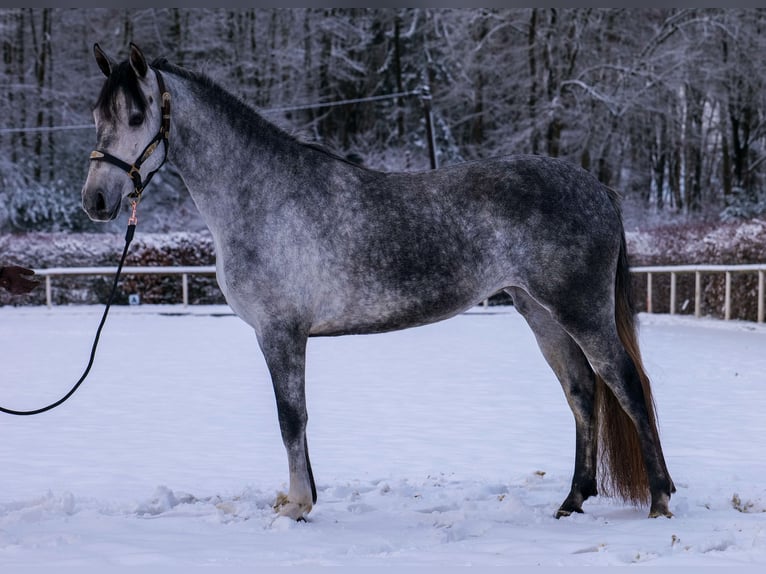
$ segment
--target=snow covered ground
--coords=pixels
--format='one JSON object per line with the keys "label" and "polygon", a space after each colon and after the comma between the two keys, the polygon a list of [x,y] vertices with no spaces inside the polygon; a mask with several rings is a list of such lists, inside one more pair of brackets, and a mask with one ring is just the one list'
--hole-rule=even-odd
{"label": "snow covered ground", "polygon": [[[84,572],[107,572],[118,567],[138,571],[186,572],[199,567],[262,568],[273,566],[370,566],[394,573],[411,566],[443,571],[469,564],[478,567],[623,565],[763,567],[766,560],[766,325],[641,315],[644,359],[653,379],[666,457],[678,489],[671,502],[674,519],[647,519],[647,511],[598,497],[585,503],[586,514],[555,521],[553,514],[567,493],[573,464],[574,424],[563,395],[521,317],[511,308],[477,309],[443,323],[390,334],[310,340],[308,364],[309,442],[320,498],[307,524],[276,517],[271,508],[277,492],[286,488],[287,470],[268,373],[251,330],[224,307],[140,307],[113,308],[90,377],[71,401],[51,413],[23,418],[0,415],[0,572],[16,572],[27,566],[51,572],[68,567]],[[17,409],[34,408],[60,397],[83,372],[101,307],[1,307],[0,312],[0,405]]]}

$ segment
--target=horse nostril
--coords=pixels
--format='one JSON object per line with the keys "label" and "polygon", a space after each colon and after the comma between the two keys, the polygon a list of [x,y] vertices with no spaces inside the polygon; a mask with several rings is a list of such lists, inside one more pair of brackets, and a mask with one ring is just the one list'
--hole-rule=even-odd
{"label": "horse nostril", "polygon": [[100,191],[96,193],[95,202],[95,209],[102,212],[106,210],[106,203],[105,194]]}

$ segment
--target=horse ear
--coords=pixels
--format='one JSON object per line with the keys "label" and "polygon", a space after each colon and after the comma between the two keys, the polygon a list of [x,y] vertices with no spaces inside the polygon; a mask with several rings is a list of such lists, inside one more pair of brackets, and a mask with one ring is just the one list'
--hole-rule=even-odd
{"label": "horse ear", "polygon": [[100,69],[105,76],[109,77],[113,68],[113,62],[100,47],[97,42],[94,46],[94,52],[95,58]]}
{"label": "horse ear", "polygon": [[145,77],[148,70],[148,65],[142,52],[132,41],[130,44],[130,64],[133,69],[139,78]]}

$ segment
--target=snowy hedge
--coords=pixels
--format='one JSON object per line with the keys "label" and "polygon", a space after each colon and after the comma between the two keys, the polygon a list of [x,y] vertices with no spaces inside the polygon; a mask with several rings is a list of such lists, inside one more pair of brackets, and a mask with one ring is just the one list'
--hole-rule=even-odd
{"label": "snowy hedge", "polygon": [[[646,265],[675,265],[708,264],[733,265],[766,263],[766,221],[753,219],[746,222],[710,225],[694,224],[661,228],[650,231],[628,233],[627,237],[631,264],[635,266]],[[758,280],[757,273],[733,273],[731,287],[732,319],[757,320],[757,294]],[[704,273],[702,280],[702,296],[701,315],[721,318],[724,314],[725,273]],[[693,273],[677,274],[676,295],[676,312],[680,314],[694,314],[695,277]],[[662,273],[653,275],[653,312],[669,313],[670,275]],[[644,274],[634,278],[635,300],[638,310],[646,311],[646,279]]]}
{"label": "snowy hedge", "polygon": [[[0,265],[17,264],[34,268],[116,266],[124,246],[124,235],[111,234],[28,233],[0,237]],[[125,266],[201,266],[214,264],[212,237],[206,232],[193,233],[180,232],[165,234],[137,234],[130,248]],[[112,276],[85,276],[81,277],[55,277],[52,283],[52,298],[55,305],[105,303],[111,290]],[[126,276],[121,280],[116,303],[127,304],[129,294],[138,293],[143,303],[180,303],[182,292],[181,276]],[[189,303],[194,304],[212,304],[225,303],[214,277],[202,276],[189,276]],[[45,304],[45,289],[39,288],[26,296],[12,296],[5,292],[0,292],[0,304]]]}
{"label": "snowy hedge", "polygon": [[[716,264],[739,264],[766,263],[766,221],[753,219],[747,222],[704,225],[668,226],[646,231],[628,232],[627,237],[631,265]],[[28,233],[0,236],[0,265],[17,264],[35,268],[91,266],[116,266],[124,244],[123,234],[83,233]],[[137,234],[125,264],[145,266],[193,266],[214,264],[213,243],[209,232],[144,233]],[[179,303],[181,299],[181,276],[126,276],[121,282],[117,303],[126,304],[130,293],[139,293],[143,303]],[[54,305],[105,303],[111,284],[111,277],[54,278],[52,292]],[[755,320],[757,309],[757,273],[734,274],[732,282],[732,318]],[[702,314],[723,317],[724,295],[724,274],[705,274],[703,281]],[[214,277],[189,277],[189,299],[191,304],[216,304],[225,302]],[[690,314],[694,312],[694,274],[680,274],[677,281],[677,312]],[[653,278],[654,311],[669,312],[670,275],[658,274]],[[46,304],[44,289],[39,288],[26,296],[13,296],[0,291],[0,305]],[[638,310],[646,310],[645,275],[634,278],[635,298]],[[510,299],[499,295],[491,299],[492,304],[506,304]]]}

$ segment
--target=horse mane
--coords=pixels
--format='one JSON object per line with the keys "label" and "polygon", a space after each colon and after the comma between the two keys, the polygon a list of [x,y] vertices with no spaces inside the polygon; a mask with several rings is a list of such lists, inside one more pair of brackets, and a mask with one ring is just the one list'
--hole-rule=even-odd
{"label": "horse mane", "polygon": [[151,63],[151,67],[180,77],[198,85],[211,94],[216,102],[232,121],[233,125],[238,125],[250,132],[255,124],[262,135],[269,135],[281,140],[285,140],[298,145],[319,152],[332,159],[337,160],[362,169],[368,169],[356,162],[342,156],[319,142],[309,142],[303,140],[264,118],[257,110],[233,94],[222,87],[208,76],[202,73],[189,70],[171,63],[165,58],[159,58]]}

